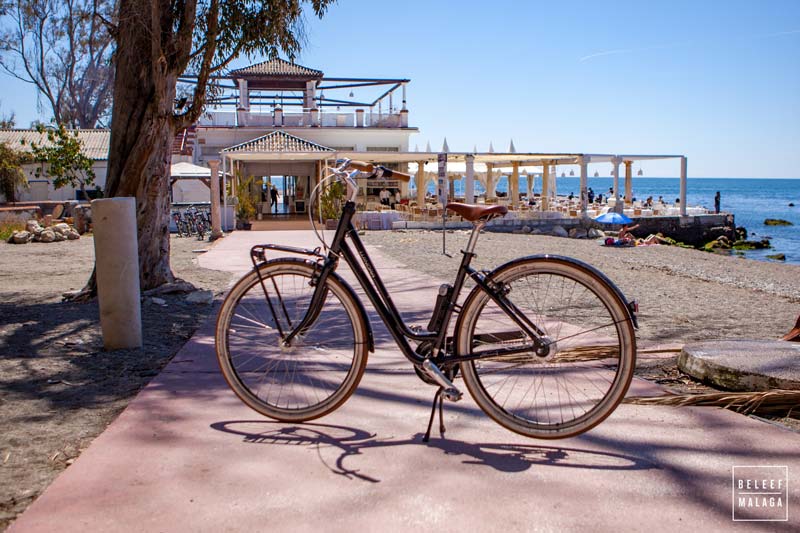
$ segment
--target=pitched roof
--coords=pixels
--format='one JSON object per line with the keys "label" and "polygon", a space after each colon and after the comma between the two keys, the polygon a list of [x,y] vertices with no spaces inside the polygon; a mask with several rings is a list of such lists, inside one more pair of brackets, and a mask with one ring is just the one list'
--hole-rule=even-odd
{"label": "pitched roof", "polygon": [[[76,133],[82,144],[82,151],[85,156],[95,160],[107,160],[110,143],[110,129],[78,129],[69,131]],[[34,142],[41,145],[48,145],[47,133],[41,133],[33,129],[0,129],[0,143],[6,143],[9,147],[23,151],[30,152],[30,143]]]}
{"label": "pitched roof", "polygon": [[324,72],[295,64],[279,58],[275,58],[267,61],[231,71],[231,77],[266,77],[273,78],[277,77],[282,78],[304,78],[311,79],[322,78]]}
{"label": "pitched roof", "polygon": [[226,148],[223,152],[334,152],[334,149],[329,148],[281,131],[273,131],[273,132],[240,144]]}

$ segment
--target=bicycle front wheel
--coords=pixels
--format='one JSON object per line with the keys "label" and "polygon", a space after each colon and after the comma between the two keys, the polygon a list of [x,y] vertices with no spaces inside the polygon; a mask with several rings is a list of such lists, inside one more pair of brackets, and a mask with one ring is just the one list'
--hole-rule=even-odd
{"label": "bicycle front wheel", "polygon": [[273,261],[259,267],[264,286],[255,271],[251,271],[235,285],[226,298],[218,317],[216,329],[216,350],[222,373],[232,389],[245,404],[264,415],[280,421],[300,422],[320,417],[336,409],[349,397],[358,385],[366,365],[368,348],[367,327],[351,292],[334,276],[328,277],[325,287],[326,294],[321,308],[310,327],[287,347],[282,344],[283,336],[299,324],[309,307],[315,288],[311,284],[313,268],[303,261]]}
{"label": "bicycle front wheel", "polygon": [[630,383],[635,365],[635,336],[629,313],[619,295],[600,274],[589,267],[570,260],[554,258],[532,258],[505,265],[492,275],[492,280],[509,292],[506,297],[541,331],[546,347],[537,351],[531,338],[482,290],[476,287],[465,303],[456,336],[458,353],[476,358],[460,365],[465,383],[479,407],[501,425],[515,432],[531,437],[549,439],[570,437],[587,431],[609,416],[623,398]]}

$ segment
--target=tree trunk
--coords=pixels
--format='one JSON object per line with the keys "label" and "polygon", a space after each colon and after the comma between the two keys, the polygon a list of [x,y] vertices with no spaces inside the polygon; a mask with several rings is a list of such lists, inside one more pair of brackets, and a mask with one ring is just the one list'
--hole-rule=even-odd
{"label": "tree trunk", "polygon": [[[161,21],[151,22],[152,13],[169,13],[169,9],[150,10],[150,2],[138,0],[121,0],[119,10],[120,21],[115,60],[116,71],[115,75],[108,171],[106,181],[106,197],[131,196],[136,197],[136,208],[141,289],[146,290],[176,281],[169,263],[169,198],[168,193],[169,167],[171,160],[171,141],[175,135],[172,117],[176,90],[177,74],[169,71],[163,55],[159,57],[152,51],[160,49],[160,41],[169,30],[153,37],[150,28],[162,26]],[[86,288],[92,293],[96,292],[94,274]]]}

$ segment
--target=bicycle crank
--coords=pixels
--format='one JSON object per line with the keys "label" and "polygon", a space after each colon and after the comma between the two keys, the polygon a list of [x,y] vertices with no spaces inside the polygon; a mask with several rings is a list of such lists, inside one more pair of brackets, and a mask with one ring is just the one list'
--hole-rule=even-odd
{"label": "bicycle crank", "polygon": [[444,374],[431,359],[426,359],[422,364],[423,371],[437,384],[442,388],[442,393],[447,400],[455,402],[460,400],[463,396],[463,394]]}

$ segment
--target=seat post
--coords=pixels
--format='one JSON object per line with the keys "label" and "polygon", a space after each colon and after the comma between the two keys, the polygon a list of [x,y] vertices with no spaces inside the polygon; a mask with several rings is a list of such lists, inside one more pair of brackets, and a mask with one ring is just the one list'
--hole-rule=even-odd
{"label": "seat post", "polygon": [[488,221],[480,219],[473,223],[473,229],[469,240],[466,248],[463,252],[470,254],[474,254],[474,250],[477,243],[478,237],[480,232],[485,226]]}

